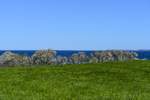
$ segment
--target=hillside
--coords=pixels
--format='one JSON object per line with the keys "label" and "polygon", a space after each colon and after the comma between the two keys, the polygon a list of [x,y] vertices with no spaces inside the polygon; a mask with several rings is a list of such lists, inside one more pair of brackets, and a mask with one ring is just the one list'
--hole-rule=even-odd
{"label": "hillside", "polygon": [[111,100],[149,100],[150,96],[150,61],[129,61],[127,62],[115,62],[107,63],[93,64],[71,65],[50,66],[46,65],[44,66],[40,66],[12,67],[4,67],[0,68],[0,99],[3,100],[59,100]]}

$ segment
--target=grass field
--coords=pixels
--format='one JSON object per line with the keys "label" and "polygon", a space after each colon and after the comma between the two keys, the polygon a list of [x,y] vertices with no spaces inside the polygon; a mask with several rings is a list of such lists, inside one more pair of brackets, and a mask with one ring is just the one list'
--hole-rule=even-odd
{"label": "grass field", "polygon": [[48,66],[16,67],[6,67],[0,68],[0,100],[150,100],[150,61],[132,61],[128,62],[117,62],[98,64],[73,65],[57,66]]}

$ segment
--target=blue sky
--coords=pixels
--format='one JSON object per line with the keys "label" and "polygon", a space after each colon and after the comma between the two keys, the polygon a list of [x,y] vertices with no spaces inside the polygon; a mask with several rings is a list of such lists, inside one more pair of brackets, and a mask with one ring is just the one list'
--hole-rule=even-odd
{"label": "blue sky", "polygon": [[21,50],[36,49],[43,49],[45,48],[71,50],[88,50],[121,49],[150,49],[150,4],[150,0],[0,0],[0,50],[7,49],[17,49]]}

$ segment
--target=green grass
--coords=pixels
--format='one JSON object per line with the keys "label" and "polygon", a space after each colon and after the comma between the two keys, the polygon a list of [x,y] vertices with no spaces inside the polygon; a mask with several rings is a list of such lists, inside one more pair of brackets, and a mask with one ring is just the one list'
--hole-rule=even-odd
{"label": "green grass", "polygon": [[0,100],[150,100],[150,61],[132,61],[128,62],[117,62],[98,64],[73,65],[57,66],[53,66],[20,67],[10,67],[0,68]]}

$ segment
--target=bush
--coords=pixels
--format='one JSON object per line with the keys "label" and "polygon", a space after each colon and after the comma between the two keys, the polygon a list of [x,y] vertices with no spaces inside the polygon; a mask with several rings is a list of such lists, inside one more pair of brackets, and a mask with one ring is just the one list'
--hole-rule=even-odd
{"label": "bush", "polygon": [[94,53],[93,55],[97,58],[99,62],[103,62],[114,61],[121,61],[132,60],[136,59],[137,55],[136,53],[132,52],[117,50],[119,51],[115,50],[117,51],[113,50],[110,50],[112,51],[99,51]]}
{"label": "bush", "polygon": [[74,64],[82,64],[90,62],[89,61],[89,57],[83,52],[78,52],[80,53],[76,53],[71,56],[70,61]]}
{"label": "bush", "polygon": [[7,51],[3,53],[0,57],[0,64],[3,65],[13,66],[14,65],[29,65],[30,64],[30,60],[29,57],[21,56],[17,54],[10,52],[11,51]]}
{"label": "bush", "polygon": [[69,64],[68,59],[67,57],[57,56],[57,64],[64,64],[62,65],[66,64]]}
{"label": "bush", "polygon": [[49,50],[40,50],[35,52],[32,56],[32,63],[35,64],[52,64],[56,63],[56,52],[48,49]]}
{"label": "bush", "polygon": [[23,56],[13,53],[9,51],[7,51],[0,56],[0,65],[12,65],[10,66],[17,65],[22,65],[39,64],[63,64],[61,65],[68,64],[77,64],[94,63],[107,62],[114,61],[118,61],[135,60],[137,56],[137,54],[133,52],[131,52],[118,50],[100,51],[95,52],[90,55],[86,55],[86,53],[82,52],[76,53],[71,55],[73,56],[69,57],[56,56],[56,52],[48,49],[49,50],[40,50],[35,52],[32,56],[32,57]]}

